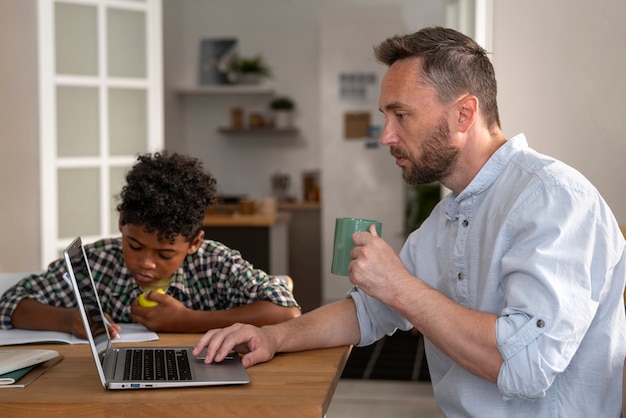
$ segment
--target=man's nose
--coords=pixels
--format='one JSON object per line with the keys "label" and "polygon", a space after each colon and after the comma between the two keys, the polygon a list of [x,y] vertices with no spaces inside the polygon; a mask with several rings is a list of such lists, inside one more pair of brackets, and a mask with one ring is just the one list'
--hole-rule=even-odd
{"label": "man's nose", "polygon": [[387,119],[381,132],[379,141],[381,145],[390,145],[398,142],[397,139],[397,135],[394,130],[391,123]]}

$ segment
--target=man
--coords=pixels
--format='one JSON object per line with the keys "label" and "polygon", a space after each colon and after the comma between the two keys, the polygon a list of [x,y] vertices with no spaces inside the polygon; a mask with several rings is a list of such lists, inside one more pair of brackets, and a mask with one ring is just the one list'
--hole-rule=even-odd
{"label": "man", "polygon": [[375,49],[377,59],[390,66],[381,83],[380,109],[387,119],[379,142],[388,146],[407,183],[416,184],[439,181],[452,191],[408,238],[399,256],[374,231],[355,233],[349,279],[355,286],[347,298],[282,324],[259,329],[237,324],[223,330],[209,331],[197,344],[196,351],[208,346],[206,362],[219,361],[234,347],[242,353],[245,366],[271,359],[274,353],[350,344],[367,345],[397,329],[415,328],[425,336],[427,358],[436,399],[443,412],[450,417],[618,417],[621,409],[621,379],[626,346],[626,322],[622,296],[626,277],[625,242],[613,215],[596,190],[580,173],[560,162],[529,149],[523,134],[506,140],[501,131],[496,100],[496,83],[493,68],[484,50],[471,39],[455,31],[442,28],[427,28],[411,35],[391,37]]}

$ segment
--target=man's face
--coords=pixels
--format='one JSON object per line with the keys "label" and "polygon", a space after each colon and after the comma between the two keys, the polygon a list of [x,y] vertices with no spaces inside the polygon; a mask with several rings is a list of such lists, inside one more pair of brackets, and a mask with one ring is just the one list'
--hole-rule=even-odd
{"label": "man's face", "polygon": [[187,255],[192,254],[196,251],[202,239],[202,233],[191,242],[187,241],[179,234],[172,244],[166,239],[158,240],[158,231],[146,233],[143,226],[127,224],[119,226],[122,234],[122,243],[123,255],[127,266],[138,286],[148,286],[157,281],[170,277],[180,266]]}
{"label": "man's face", "polygon": [[385,126],[380,139],[381,144],[390,146],[390,153],[396,160],[396,164],[401,167],[404,180],[411,185],[441,181],[451,174],[457,159],[458,150],[454,145],[450,136],[449,119],[446,106],[440,103],[433,88],[419,83],[418,78],[420,64],[418,59],[409,59],[396,62],[389,68],[382,81],[379,107],[386,119]]}

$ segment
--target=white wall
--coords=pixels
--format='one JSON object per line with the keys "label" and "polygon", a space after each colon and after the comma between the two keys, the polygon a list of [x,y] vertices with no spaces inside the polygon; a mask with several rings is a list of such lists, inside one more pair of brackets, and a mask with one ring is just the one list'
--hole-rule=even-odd
{"label": "white wall", "polygon": [[[197,155],[215,176],[222,191],[228,194],[243,194],[257,198],[271,193],[270,176],[277,171],[289,173],[292,179],[291,194],[301,199],[301,172],[320,168],[322,175],[322,219],[323,295],[325,301],[341,298],[350,286],[347,280],[330,274],[334,221],[337,216],[360,216],[383,220],[383,234],[396,249],[400,250],[404,204],[403,184],[400,172],[385,148],[365,150],[362,141],[344,141],[342,120],[343,112],[349,110],[368,110],[378,121],[377,99],[359,103],[341,103],[338,98],[337,80],[341,71],[374,71],[382,75],[385,68],[373,60],[372,46],[388,36],[444,22],[444,3],[425,0],[330,0],[318,1],[296,0],[214,0],[210,1],[190,0],[180,1],[164,0],[166,118],[166,143],[168,148]],[[237,37],[242,55],[262,54],[273,70],[277,93],[293,96],[298,105],[295,122],[301,133],[297,138],[226,138],[215,131],[218,126],[228,125],[228,109],[242,103],[241,97],[176,97],[176,86],[196,85],[199,44],[203,37]],[[246,98],[247,108],[261,109],[267,102],[267,98]]]}
{"label": "white wall", "polygon": [[[523,2],[494,2],[494,62],[499,82],[499,99],[504,132],[508,136],[524,131],[533,147],[562,159],[579,169],[593,181],[612,207],[619,221],[626,224],[626,194],[623,190],[626,120],[623,115],[626,92],[626,49],[622,46],[626,35],[622,17],[626,15],[626,4],[620,0],[593,2],[582,0],[527,0]],[[268,172],[252,173],[241,169],[258,154],[271,160],[267,167],[287,167],[295,174],[308,167],[322,167],[322,116],[317,77],[323,77],[318,61],[321,36],[319,26],[322,9],[337,4],[402,6],[404,24],[396,29],[398,33],[436,23],[437,10],[432,0],[411,1],[365,0],[310,1],[306,0],[163,0],[166,93],[180,83],[195,80],[199,38],[205,35],[243,33],[246,49],[251,52],[266,51],[273,64],[287,69],[276,80],[285,81],[284,90],[297,98],[300,109],[297,122],[303,132],[302,142],[284,147],[271,144],[273,152],[264,152],[263,146],[235,144],[233,148],[242,150],[243,158],[231,160],[229,165],[236,168],[228,176],[239,176],[238,184],[246,182],[261,192],[269,188]],[[36,44],[36,0],[1,0],[0,5],[0,49],[6,59],[0,60],[0,215],[0,271],[33,270],[32,260],[39,260],[39,229]],[[210,152],[214,132],[205,126],[197,126],[198,132],[187,133],[180,98],[166,94],[166,141],[168,148],[185,151],[190,140],[206,146],[198,152]],[[327,213],[324,220],[326,246],[328,230],[336,213]],[[323,181],[340,177],[324,165]],[[330,250],[325,246],[323,253],[327,264]],[[267,33],[274,42],[262,41]],[[337,294],[326,294],[327,299],[336,298]],[[332,181],[324,187],[332,190]],[[380,161],[388,167],[393,162]]]}
{"label": "white wall", "polygon": [[[239,52],[246,56],[261,54],[272,69],[276,93],[292,96],[297,104],[295,123],[302,133],[297,137],[227,137],[216,132],[218,126],[229,126],[229,109],[241,104],[247,110],[266,110],[269,97],[218,97],[200,96],[177,98],[178,112],[182,111],[179,129],[168,129],[167,146],[185,151],[201,158],[217,179],[220,189],[226,194],[243,194],[255,198],[271,194],[270,176],[279,170],[292,176],[292,195],[301,197],[301,171],[319,168],[318,90],[318,51],[317,2],[266,0],[259,2],[247,0],[177,1],[165,0],[164,14],[166,21],[165,37],[178,36],[178,44],[167,46],[166,54],[175,53],[177,58],[176,67],[170,64],[165,89],[197,85],[198,62],[201,38],[238,37]],[[173,6],[176,10],[177,26],[171,23],[171,16],[166,15]]]}
{"label": "white wall", "polygon": [[626,14],[626,3],[622,0],[605,0],[597,2],[562,0],[528,0],[515,2],[494,2],[493,60],[499,84],[499,102],[504,132],[509,137],[520,132],[525,132],[531,146],[540,151],[556,157],[575,167],[593,182],[612,208],[619,222],[626,225],[626,194],[624,190],[626,147],[626,49],[624,45],[626,30],[623,19]]}
{"label": "white wall", "polygon": [[322,266],[324,303],[342,298],[352,286],[346,278],[330,274],[335,221],[337,217],[346,216],[380,220],[383,224],[383,237],[399,252],[403,242],[403,223],[405,207],[404,185],[399,168],[394,164],[387,147],[367,148],[364,140],[343,138],[344,116],[345,112],[368,112],[371,116],[371,123],[381,126],[385,123],[378,109],[378,85],[373,100],[357,101],[341,100],[339,96],[339,74],[353,72],[371,72],[376,74],[379,82],[387,67],[376,62],[373,56],[372,47],[392,34],[407,32],[403,19],[403,8],[397,5],[360,7],[330,6],[324,9],[320,17],[321,53],[319,62],[320,70],[321,117],[320,122],[322,149],[321,167],[323,200],[322,221],[323,262]]}
{"label": "white wall", "polygon": [[0,271],[33,271],[39,269],[40,252],[38,136],[37,59],[36,0],[1,0],[0,5],[0,50],[2,54],[0,61]]}

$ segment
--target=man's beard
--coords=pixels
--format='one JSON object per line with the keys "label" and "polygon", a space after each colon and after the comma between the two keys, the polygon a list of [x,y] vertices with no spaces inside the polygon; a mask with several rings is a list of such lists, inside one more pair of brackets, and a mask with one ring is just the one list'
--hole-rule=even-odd
{"label": "man's beard", "polygon": [[403,169],[402,173],[404,181],[411,185],[425,184],[438,181],[450,175],[455,165],[458,153],[458,150],[449,144],[449,130],[447,122],[444,116],[440,121],[436,128],[434,133],[422,144],[422,155],[419,164],[415,159],[415,157],[408,154],[406,150],[391,146],[390,153],[395,156],[403,157],[409,160],[411,164]]}

